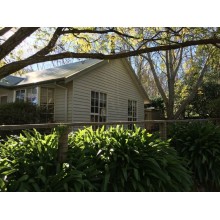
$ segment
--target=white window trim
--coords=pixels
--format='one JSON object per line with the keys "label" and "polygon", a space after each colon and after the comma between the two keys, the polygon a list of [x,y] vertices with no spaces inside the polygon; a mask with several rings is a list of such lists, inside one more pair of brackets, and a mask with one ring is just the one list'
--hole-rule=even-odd
{"label": "white window trim", "polygon": [[[99,104],[100,102],[100,93],[102,93],[106,95],[106,114],[104,115],[106,118],[106,123],[108,120],[108,93],[104,92],[100,90],[90,90],[90,116],[89,121],[91,120],[91,116],[94,115],[100,116],[100,111],[99,113],[100,109],[100,106],[98,106],[98,113],[91,113],[91,106],[92,108],[91,103],[92,95],[91,97],[92,92],[98,92],[99,94]],[[98,118],[98,123],[99,121],[99,116]]]}
{"label": "white window trim", "polygon": [[36,97],[37,95],[37,106],[41,105],[40,104],[40,100],[39,91],[40,91],[38,86],[31,86],[32,87],[27,87],[14,90],[13,97],[13,102],[17,101],[16,100],[16,92],[21,90],[25,90],[24,101],[25,102],[27,102],[27,89],[31,89],[29,88],[33,89],[35,87],[36,87],[37,92]]}
{"label": "white window trim", "polygon": [[[138,104],[137,100],[132,99],[128,99],[127,103],[127,105],[129,101],[132,101],[132,110],[133,108],[133,102],[136,102],[136,121],[138,121]],[[130,116],[128,114],[128,110],[127,112],[127,118],[132,118],[132,121],[135,121],[133,120],[134,118],[133,114],[132,116]]]}

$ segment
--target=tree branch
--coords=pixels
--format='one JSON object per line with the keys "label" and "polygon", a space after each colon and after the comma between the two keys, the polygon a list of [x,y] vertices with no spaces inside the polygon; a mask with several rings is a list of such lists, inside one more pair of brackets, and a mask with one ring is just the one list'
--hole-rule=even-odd
{"label": "tree branch", "polygon": [[205,72],[206,72],[207,68],[208,61],[210,57],[210,55],[209,55],[203,68],[201,71],[199,78],[198,78],[196,83],[189,95],[181,104],[179,108],[175,114],[174,117],[174,119],[178,119],[180,115],[182,112],[186,107],[193,99],[199,87],[201,86]]}
{"label": "tree branch", "polygon": [[147,56],[141,55],[149,62],[151,69],[151,70],[153,74],[154,79],[159,92],[160,92],[161,95],[166,105],[168,102],[168,98],[167,98],[165,93],[158,78],[156,71],[154,67],[153,60],[152,62],[151,56],[148,52]]}
{"label": "tree branch", "polygon": [[1,29],[0,32],[0,36],[4,35],[6,33],[13,28],[11,27],[5,27]]}
{"label": "tree branch", "polygon": [[17,46],[25,39],[38,29],[39,28],[33,27],[24,27],[26,28],[21,28],[17,31],[10,37],[1,45],[0,46],[0,60],[4,58],[7,55]]}
{"label": "tree branch", "polygon": [[175,78],[177,74],[182,61],[183,53],[183,48],[180,48],[180,52],[179,61],[174,71],[174,76]]}
{"label": "tree branch", "polygon": [[140,39],[141,38],[137,37],[123,33],[119,31],[114,28],[110,28],[105,30],[87,29],[83,29],[69,28],[68,30],[64,30],[63,33],[64,34],[71,34],[69,33],[76,34],[86,33],[95,34],[102,34],[115,33],[120,36],[122,36],[128,38],[136,39]]}
{"label": "tree branch", "polygon": [[[210,39],[204,39],[200,40],[188,41],[176,44],[162,46],[150,47],[138,50],[135,50],[126,52],[122,52],[114,54],[110,54],[94,53],[80,53],[66,52],[58,54],[49,55],[45,56],[46,55],[42,55],[39,53],[45,54],[49,51],[48,50],[42,51],[44,52],[39,52],[37,56],[33,55],[33,56],[23,60],[10,63],[0,68],[0,79],[17,71],[29,65],[31,65],[37,63],[55,60],[66,58],[84,58],[99,59],[103,60],[103,59],[107,60],[124,58],[134,56],[157,51],[166,51],[168,50],[182,48],[194,45],[204,45],[211,44],[220,43],[220,39],[212,38]],[[0,55],[1,53],[3,51],[0,51]],[[7,43],[10,40],[8,39]],[[33,34],[34,30],[32,30]],[[18,43],[15,44],[18,45]],[[31,34],[30,32],[29,35]]]}

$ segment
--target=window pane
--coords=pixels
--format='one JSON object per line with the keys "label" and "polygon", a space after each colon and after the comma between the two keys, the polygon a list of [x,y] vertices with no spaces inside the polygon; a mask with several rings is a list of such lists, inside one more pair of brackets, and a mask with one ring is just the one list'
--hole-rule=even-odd
{"label": "window pane", "polygon": [[41,87],[41,95],[47,95],[47,88],[45,88]]}
{"label": "window pane", "polygon": [[128,121],[136,121],[137,119],[137,101],[128,100]]}
{"label": "window pane", "polygon": [[[54,113],[54,89],[48,88],[41,88],[41,92],[40,99],[41,108],[44,110],[43,117],[47,118],[46,119],[46,122],[51,122],[53,121]],[[35,88],[31,91],[33,92],[32,97],[34,97]]]}
{"label": "window pane", "polygon": [[27,89],[27,101],[34,104],[37,104],[37,91],[36,87],[32,88]]}
{"label": "window pane", "polygon": [[102,122],[106,121],[106,110],[107,112],[106,105],[107,107],[106,99],[107,95],[106,94],[97,92],[91,91],[91,111],[92,115],[90,116],[90,120],[94,122]]}
{"label": "window pane", "polygon": [[25,90],[17,90],[16,93],[16,101],[23,102],[24,100],[25,94]]}
{"label": "window pane", "polygon": [[41,96],[41,100],[40,100],[42,104],[47,104],[47,96]]}
{"label": "window pane", "polygon": [[19,101],[20,99],[20,90],[16,91],[16,101]]}
{"label": "window pane", "polygon": [[98,107],[95,107],[95,113],[98,113]]}

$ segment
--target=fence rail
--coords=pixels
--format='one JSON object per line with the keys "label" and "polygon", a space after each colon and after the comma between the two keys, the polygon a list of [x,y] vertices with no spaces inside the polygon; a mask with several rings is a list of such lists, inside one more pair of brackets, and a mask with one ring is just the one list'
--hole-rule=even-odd
{"label": "fence rail", "polygon": [[0,131],[12,131],[16,130],[33,129],[33,128],[38,129],[44,129],[55,128],[59,126],[63,126],[66,127],[65,131],[60,136],[59,141],[58,158],[59,162],[64,162],[66,157],[65,156],[68,149],[68,135],[72,130],[73,127],[93,126],[97,126],[120,125],[128,125],[132,124],[141,125],[146,128],[148,124],[149,125],[155,124],[159,125],[159,130],[160,138],[165,140],[166,138],[167,140],[167,127],[168,123],[177,123],[198,122],[204,122],[213,121],[219,123],[220,123],[220,119],[218,118],[214,118],[210,119],[195,119],[173,120],[154,120],[132,121],[123,121],[101,122],[85,122],[63,123],[56,123],[38,124],[34,124],[12,125],[0,125]]}

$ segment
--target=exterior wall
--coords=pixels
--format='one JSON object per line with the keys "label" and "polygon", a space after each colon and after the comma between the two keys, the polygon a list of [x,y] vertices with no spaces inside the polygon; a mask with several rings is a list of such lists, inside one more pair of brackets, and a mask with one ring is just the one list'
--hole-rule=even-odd
{"label": "exterior wall", "polygon": [[107,94],[107,121],[128,121],[128,100],[137,100],[137,120],[144,120],[144,100],[136,86],[128,73],[126,68],[120,60],[114,60],[92,71],[91,73],[80,76],[73,80],[73,122],[86,122],[90,121],[90,102],[91,91],[97,91],[102,92]]}
{"label": "exterior wall", "polygon": [[13,94],[14,94],[13,90],[9,90],[4,88],[0,88],[0,96],[8,96],[8,100],[7,98],[8,103],[13,102]]}
{"label": "exterior wall", "polygon": [[[72,82],[70,82],[62,88],[58,86],[55,87],[54,96],[54,121],[57,122],[72,122]],[[67,95],[67,97],[65,96]],[[67,94],[66,93],[67,91]]]}
{"label": "exterior wall", "polygon": [[72,110],[73,112],[72,106],[73,100],[72,96],[73,92],[73,86],[72,82],[71,82],[67,84],[68,91],[67,102],[67,120],[68,122],[72,122]]}
{"label": "exterior wall", "polygon": [[54,121],[57,122],[65,122],[65,90],[67,89],[63,88],[57,87],[54,90]]}

